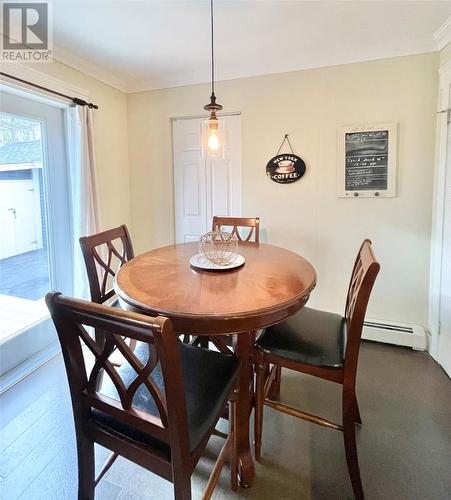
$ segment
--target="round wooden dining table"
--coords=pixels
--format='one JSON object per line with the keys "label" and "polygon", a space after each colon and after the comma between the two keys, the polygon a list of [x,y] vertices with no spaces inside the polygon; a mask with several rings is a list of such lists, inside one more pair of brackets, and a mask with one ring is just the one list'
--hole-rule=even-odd
{"label": "round wooden dining table", "polygon": [[306,302],[316,283],[315,269],[306,259],[291,251],[272,245],[248,242],[239,244],[239,252],[245,259],[244,265],[233,270],[221,271],[200,270],[190,266],[190,258],[198,252],[198,242],[192,242],[167,246],[149,251],[125,263],[116,275],[114,287],[122,306],[127,309],[150,315],[162,315],[172,319],[174,330],[181,333],[208,336],[226,334],[236,335],[236,355],[242,360],[237,399],[236,434],[240,484],[244,487],[251,486],[255,473],[249,438],[249,420],[252,396],[249,382],[251,375],[251,353],[252,343],[258,330],[279,322],[298,311]]}

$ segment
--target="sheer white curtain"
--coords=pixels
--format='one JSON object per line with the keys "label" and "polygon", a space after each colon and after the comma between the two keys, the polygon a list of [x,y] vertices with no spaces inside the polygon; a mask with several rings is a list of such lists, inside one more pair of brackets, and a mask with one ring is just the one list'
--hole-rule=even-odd
{"label": "sheer white curtain", "polygon": [[74,296],[81,298],[90,298],[89,289],[83,258],[78,240],[82,236],[93,234],[100,231],[99,202],[98,198],[93,136],[93,111],[87,106],[75,106],[67,109],[67,125],[71,199],[72,217],[72,252],[74,280]]}

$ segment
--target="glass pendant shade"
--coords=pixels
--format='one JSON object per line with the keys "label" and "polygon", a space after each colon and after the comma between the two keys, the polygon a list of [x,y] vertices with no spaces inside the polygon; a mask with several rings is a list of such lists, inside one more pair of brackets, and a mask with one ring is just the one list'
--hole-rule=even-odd
{"label": "glass pendant shade", "polygon": [[202,153],[204,157],[224,159],[225,155],[225,136],[226,138],[224,123],[216,117],[210,117],[210,118],[202,122]]}

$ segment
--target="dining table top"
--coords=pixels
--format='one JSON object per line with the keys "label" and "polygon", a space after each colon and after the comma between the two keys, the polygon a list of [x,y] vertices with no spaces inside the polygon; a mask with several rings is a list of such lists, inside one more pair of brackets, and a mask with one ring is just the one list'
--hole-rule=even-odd
{"label": "dining table top", "polygon": [[210,271],[195,268],[190,265],[190,258],[199,252],[198,242],[191,242],[154,249],[138,256],[123,265],[114,278],[114,287],[123,308],[151,315],[162,315],[170,318],[176,333],[203,335],[210,339],[225,334],[237,334],[234,344],[235,352],[241,364],[237,389],[236,424],[236,450],[240,484],[244,487],[250,487],[256,474],[250,447],[249,417],[252,405],[250,381],[252,370],[251,362],[252,344],[259,329],[284,320],[302,308],[316,284],[316,271],[306,259],[291,251],[268,244],[246,242],[239,243],[238,251],[245,259],[245,264],[232,270]]}
{"label": "dining table top", "polygon": [[248,242],[239,244],[238,251],[245,259],[244,265],[236,269],[216,271],[203,270],[191,267],[190,257],[198,253],[198,242],[190,242],[162,247],[143,253],[123,265],[116,276],[114,288],[123,306],[147,314],[169,316],[175,323],[176,328],[189,328],[190,332],[202,334],[205,327],[220,333],[236,332],[265,327],[282,320],[292,314],[304,304],[316,284],[316,272],[312,265],[303,257],[292,251],[272,245]]}

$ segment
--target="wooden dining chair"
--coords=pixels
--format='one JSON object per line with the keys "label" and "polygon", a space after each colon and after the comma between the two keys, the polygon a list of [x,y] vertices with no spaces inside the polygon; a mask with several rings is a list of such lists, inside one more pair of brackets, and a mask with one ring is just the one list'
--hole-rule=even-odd
{"label": "wooden dining chair", "polygon": [[[361,424],[361,420],[355,390],[356,376],[361,336],[367,306],[374,283],[380,268],[372,249],[371,241],[366,239],[361,246],[354,265],[348,291],[344,318],[340,315],[308,308],[304,308],[285,321],[266,329],[256,342],[253,354],[256,377],[255,418],[255,449],[256,459],[260,460],[264,405],[287,414],[333,429],[339,430],[343,432],[347,464],[354,494],[357,499],[364,498],[358,463],[355,432],[355,423]],[[281,367],[304,373],[342,385],[342,424],[336,424],[318,416],[309,414],[280,402]],[[273,365],[270,371],[269,364]]]}
{"label": "wooden dining chair", "polygon": [[[83,256],[90,289],[91,300],[96,303],[110,305],[114,307],[120,307],[118,300],[113,287],[113,279],[120,268],[128,261],[135,257],[130,236],[126,224],[121,226],[95,234],[89,236],[81,237],[79,241]],[[96,340],[100,342],[104,334],[96,328],[95,332]],[[131,348],[135,348],[136,343],[131,339]]]}
{"label": "wooden dining chair", "polygon": [[[49,293],[45,299],[56,327],[63,354],[71,395],[77,443],[78,465],[78,500],[93,500],[95,487],[119,455],[174,483],[175,500],[191,500],[191,475],[211,436],[214,432],[226,438],[202,498],[210,498],[226,459],[230,460],[232,488],[237,489],[237,476],[234,396],[240,364],[236,357],[197,348],[180,342],[172,329],[171,320],[161,317],[151,317],[85,301],[66,297],[58,293]],[[95,474],[94,451],[95,442],[113,452],[96,478]],[[215,426],[226,403],[230,399],[229,435],[215,431]],[[115,367],[108,358],[114,345],[128,361],[119,368]],[[86,332],[86,327],[100,328],[105,334],[105,342],[102,347]],[[138,344],[134,353],[123,338],[134,339]],[[103,371],[105,376],[99,389],[98,378]],[[92,362],[89,366],[87,353],[92,355]]]}
{"label": "wooden dining chair", "polygon": [[121,226],[89,236],[81,237],[79,240],[86,268],[92,301],[100,304],[107,303],[111,304],[115,299],[115,292],[112,286],[112,279],[123,265],[134,257],[134,252],[130,236],[126,224]]}
{"label": "wooden dining chair", "polygon": [[[253,241],[259,244],[259,231],[260,219],[257,217],[249,218],[221,216],[213,216],[212,229],[213,231],[225,229],[226,230],[237,237],[239,241],[244,242]],[[242,231],[239,231],[244,228],[249,228],[249,230],[245,236],[242,235]]]}
{"label": "wooden dining chair", "polygon": [[[224,230],[236,236],[240,242],[248,242],[252,241],[259,244],[259,233],[260,221],[259,217],[246,218],[242,217],[218,216],[214,216],[212,222],[212,231]],[[232,345],[235,337],[227,335],[207,337],[205,336],[195,338],[193,341],[202,347],[207,348],[210,341],[216,348],[223,352],[227,353]],[[240,232],[243,228],[249,228],[247,233],[243,236],[242,231]]]}

